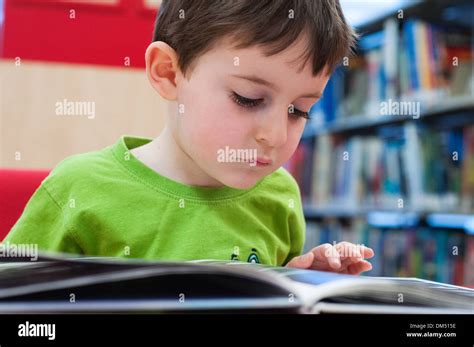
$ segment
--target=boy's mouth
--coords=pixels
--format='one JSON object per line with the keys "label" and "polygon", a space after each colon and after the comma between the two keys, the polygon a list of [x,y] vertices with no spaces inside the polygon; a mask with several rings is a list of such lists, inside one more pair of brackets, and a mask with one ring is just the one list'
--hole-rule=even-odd
{"label": "boy's mouth", "polygon": [[255,160],[241,160],[239,157],[238,162],[243,162],[247,163],[251,166],[255,167],[256,166],[260,167],[264,167],[272,165],[273,161],[271,158],[267,157],[257,157],[257,159]]}
{"label": "boy's mouth", "polygon": [[272,164],[273,160],[271,158],[267,157],[258,157],[257,160],[257,166],[270,166]]}

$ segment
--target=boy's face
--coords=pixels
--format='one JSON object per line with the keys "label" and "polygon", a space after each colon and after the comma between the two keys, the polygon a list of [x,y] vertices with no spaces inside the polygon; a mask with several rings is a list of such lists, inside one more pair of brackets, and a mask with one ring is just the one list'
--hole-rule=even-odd
{"label": "boy's face", "polygon": [[[304,52],[305,44],[302,39],[276,56],[265,57],[258,46],[237,50],[223,39],[222,43],[198,58],[187,80],[179,71],[176,75],[177,112],[169,119],[174,138],[179,146],[198,167],[215,181],[230,187],[244,189],[252,187],[262,178],[278,169],[290,158],[299,143],[306,121],[303,116],[321,96],[329,78],[324,72],[313,78],[310,59],[303,70],[298,72],[301,62],[293,63]],[[255,160],[254,153],[258,162],[242,162],[247,159]]]}

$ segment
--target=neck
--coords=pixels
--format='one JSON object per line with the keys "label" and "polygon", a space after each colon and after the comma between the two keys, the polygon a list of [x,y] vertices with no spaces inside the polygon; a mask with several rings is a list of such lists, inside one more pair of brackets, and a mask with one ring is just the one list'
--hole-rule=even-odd
{"label": "neck", "polygon": [[173,180],[187,185],[209,187],[220,187],[224,185],[204,172],[194,161],[181,147],[174,137],[170,128],[167,124],[160,135],[148,144],[137,148],[131,151],[138,159],[161,175]]}

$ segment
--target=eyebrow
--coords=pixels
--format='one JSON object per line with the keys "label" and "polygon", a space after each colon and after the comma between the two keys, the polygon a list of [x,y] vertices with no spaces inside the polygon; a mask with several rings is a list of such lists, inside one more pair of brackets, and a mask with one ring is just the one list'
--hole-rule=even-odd
{"label": "eyebrow", "polygon": [[[276,91],[278,91],[278,87],[274,84],[273,83],[258,77],[254,75],[241,75],[233,74],[231,76],[247,80],[256,84],[262,85],[270,88]],[[322,93],[321,92],[318,92],[314,93],[306,94],[300,97],[304,98],[318,98],[318,99],[322,97]]]}

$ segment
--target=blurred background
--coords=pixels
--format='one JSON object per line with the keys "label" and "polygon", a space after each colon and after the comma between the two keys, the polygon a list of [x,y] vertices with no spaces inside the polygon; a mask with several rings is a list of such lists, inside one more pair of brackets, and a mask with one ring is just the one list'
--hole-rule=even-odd
{"label": "blurred background", "polygon": [[321,101],[312,108],[310,121],[298,149],[287,166],[299,183],[303,197],[307,222],[306,250],[317,244],[344,240],[367,245],[375,249],[372,276],[411,276],[474,287],[474,67],[473,62],[474,40],[474,2],[457,0],[448,1],[434,0],[410,1],[341,1],[348,19],[357,29],[361,37],[355,57],[348,59],[333,75]]}
{"label": "blurred background", "polygon": [[[368,275],[412,276],[474,287],[474,3],[469,0],[341,0],[345,15],[361,36],[355,56],[344,60],[332,77],[321,101],[311,109],[311,116],[298,149],[286,166],[300,184],[307,223],[306,250],[320,243],[346,241],[368,245],[375,249],[374,268]],[[67,156],[103,148],[112,144],[123,134],[156,137],[164,125],[165,102],[149,87],[144,71],[144,52],[151,41],[159,0],[0,0],[0,210],[0,240],[4,237],[21,213],[29,197],[52,168]],[[72,103],[82,103],[83,109],[69,108]]]}

